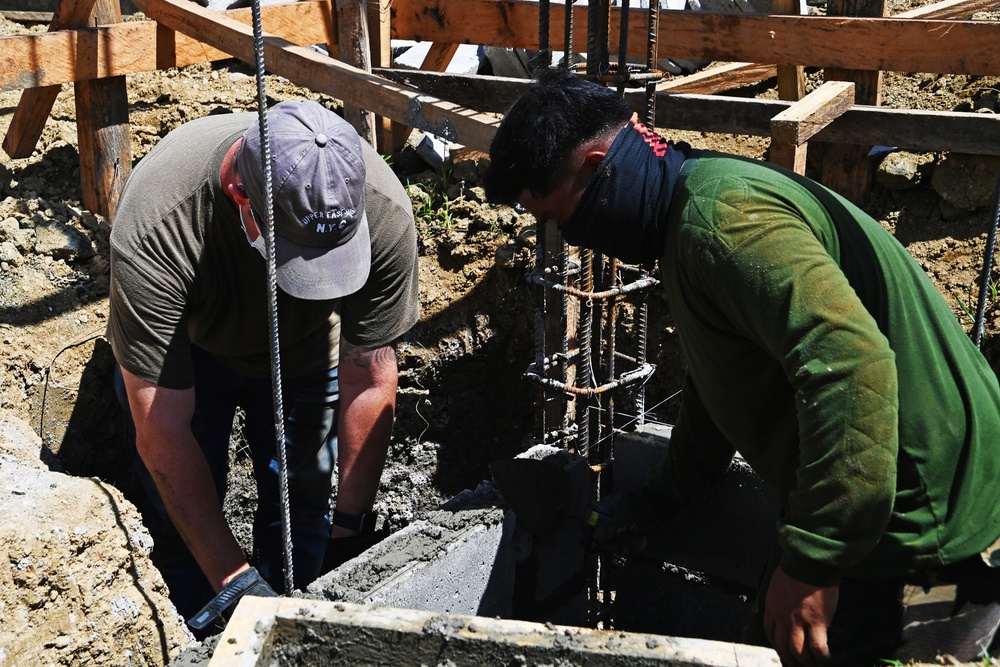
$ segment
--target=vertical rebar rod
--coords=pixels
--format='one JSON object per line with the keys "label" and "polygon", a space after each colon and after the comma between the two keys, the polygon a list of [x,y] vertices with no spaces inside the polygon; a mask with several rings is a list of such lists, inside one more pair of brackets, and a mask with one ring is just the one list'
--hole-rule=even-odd
{"label": "vertical rebar rod", "polygon": [[539,51],[536,57],[535,64],[536,68],[546,68],[550,66],[552,61],[552,54],[549,41],[550,23],[550,0],[540,0],[539,5]]}
{"label": "vertical rebar rod", "polygon": [[266,246],[267,283],[268,287],[269,333],[272,379],[272,397],[275,431],[276,454],[279,476],[280,521],[283,544],[285,595],[290,595],[294,589],[294,577],[288,479],[288,470],[284,426],[277,302],[276,264],[272,180],[269,137],[267,119],[267,102],[260,0],[252,0],[251,7],[252,29],[253,35],[257,97],[265,212],[264,234]]}
{"label": "vertical rebar rod", "polygon": [[[590,388],[594,386],[591,343],[594,303],[590,299],[582,303],[578,330],[577,380],[583,388]],[[590,447],[590,414],[592,401],[591,397],[581,397],[578,402],[577,421],[577,449],[582,455],[588,456]],[[588,249],[581,249],[580,257],[581,267],[581,290],[585,292],[593,291],[593,252]]]}
{"label": "vertical rebar rod", "polygon": [[[539,370],[543,367],[546,349],[545,340],[546,333],[545,316],[546,287],[539,285],[535,301],[535,362]],[[544,270],[545,262],[545,244],[540,224],[536,222],[535,271],[540,272]],[[542,444],[546,443],[547,422],[546,417],[546,392],[543,387],[539,387],[538,392],[540,408],[539,413],[539,430]]]}
{"label": "vertical rebar rod", "polygon": [[617,89],[618,95],[624,95],[626,84],[628,77],[627,63],[628,45],[628,36],[630,9],[630,0],[621,0],[620,17],[620,31],[619,44],[618,67],[619,83]]}
{"label": "vertical rebar rod", "polygon": [[[647,58],[647,69],[651,72],[657,69],[658,51],[658,32],[659,0],[649,0]],[[645,124],[652,129],[655,125],[656,111],[656,81],[648,81],[645,86],[646,100],[646,111]]]}
{"label": "vertical rebar rod", "polygon": [[[560,340],[561,361],[560,366],[560,379],[564,386],[567,384],[569,376],[569,366],[568,362],[569,354],[569,297],[566,291],[560,291],[558,295],[560,310],[560,319],[562,326],[562,334]],[[568,285],[568,248],[564,242],[558,260],[558,269],[561,284]],[[569,399],[565,396],[560,396],[561,408],[560,412],[561,418],[561,430],[565,433],[569,425]]]}
{"label": "vertical rebar rod", "polygon": [[575,61],[575,55],[573,47],[573,5],[572,0],[565,0],[564,35],[564,63],[566,68],[571,68]]}
{"label": "vertical rebar rod", "polygon": [[981,274],[977,308],[974,324],[973,341],[977,348],[980,347],[983,334],[986,304],[994,258],[997,234],[1000,227],[1000,176],[999,174],[994,195],[994,216],[993,223],[989,232],[984,253],[983,269]]}

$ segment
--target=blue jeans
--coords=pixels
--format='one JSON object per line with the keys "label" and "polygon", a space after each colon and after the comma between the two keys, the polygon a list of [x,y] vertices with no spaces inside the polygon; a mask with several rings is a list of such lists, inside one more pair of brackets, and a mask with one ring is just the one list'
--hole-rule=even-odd
{"label": "blue jeans", "polygon": [[[191,428],[209,466],[221,505],[227,485],[229,445],[237,406],[245,412],[245,435],[251,454],[258,499],[253,528],[254,552],[250,561],[277,592],[284,592],[283,555],[279,482],[271,379],[248,378],[225,367],[206,351],[191,346],[195,377],[195,407]],[[337,450],[338,378],[337,369],[283,381],[282,389],[295,588],[303,589],[319,576],[329,534],[329,515],[333,473]],[[115,366],[115,389],[125,415],[126,437],[133,466],[145,492],[142,515],[155,543],[151,557],[170,589],[170,596],[181,615],[189,619],[216,594],[171,521],[155,485],[136,448],[136,433],[120,368]]]}

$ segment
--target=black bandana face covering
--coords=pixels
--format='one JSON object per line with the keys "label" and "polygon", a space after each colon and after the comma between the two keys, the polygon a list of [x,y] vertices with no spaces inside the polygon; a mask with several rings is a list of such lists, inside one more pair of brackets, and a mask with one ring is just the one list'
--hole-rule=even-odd
{"label": "black bandana face covering", "polygon": [[641,264],[648,269],[662,253],[666,220],[673,188],[683,163],[690,152],[689,144],[668,142],[638,121],[634,114],[629,123],[617,136],[586,187],[574,212],[562,225],[562,232],[567,244],[590,248],[629,263]]}

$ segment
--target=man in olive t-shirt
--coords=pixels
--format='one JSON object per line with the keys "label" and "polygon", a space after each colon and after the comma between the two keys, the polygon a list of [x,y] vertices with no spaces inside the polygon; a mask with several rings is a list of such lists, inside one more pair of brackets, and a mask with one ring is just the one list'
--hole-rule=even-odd
{"label": "man in olive t-shirt", "polygon": [[[284,589],[270,353],[264,198],[260,135],[255,113],[204,117],[177,128],[139,163],[125,185],[111,237],[111,309],[108,333],[118,365],[118,393],[125,407],[134,462],[146,492],[144,515],[154,538],[153,560],[162,571],[178,609],[199,631],[231,608],[243,593],[265,594]],[[373,506],[390,436],[398,380],[394,343],[418,318],[416,244],[410,202],[394,173],[343,119],[314,101],[282,102],[268,111],[283,409],[288,468],[295,588],[303,588],[331,565],[329,552],[349,550],[374,528]],[[258,489],[258,506],[254,523],[254,570],[247,561],[221,510],[228,466],[228,445],[236,409],[241,407]],[[329,514],[334,460],[338,477],[336,512]]]}

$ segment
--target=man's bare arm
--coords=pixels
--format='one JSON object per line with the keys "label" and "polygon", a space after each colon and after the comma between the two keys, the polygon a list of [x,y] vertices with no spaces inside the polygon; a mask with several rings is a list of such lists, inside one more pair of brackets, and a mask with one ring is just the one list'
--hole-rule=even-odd
{"label": "man's bare arm", "polygon": [[136,426],[138,451],[154,480],[172,521],[214,589],[218,591],[236,575],[249,567],[240,547],[226,522],[206,460],[190,428],[194,407],[194,389],[176,390],[159,387],[137,377],[122,368],[130,409]]}
{"label": "man's bare arm", "polygon": [[[338,376],[340,395],[340,408],[338,434],[338,487],[337,510],[352,515],[357,515],[369,510],[374,502],[389,443],[394,416],[398,371],[394,346],[390,344],[374,348],[357,347],[342,338]],[[334,525],[330,534],[335,537],[350,534],[350,530]]]}

